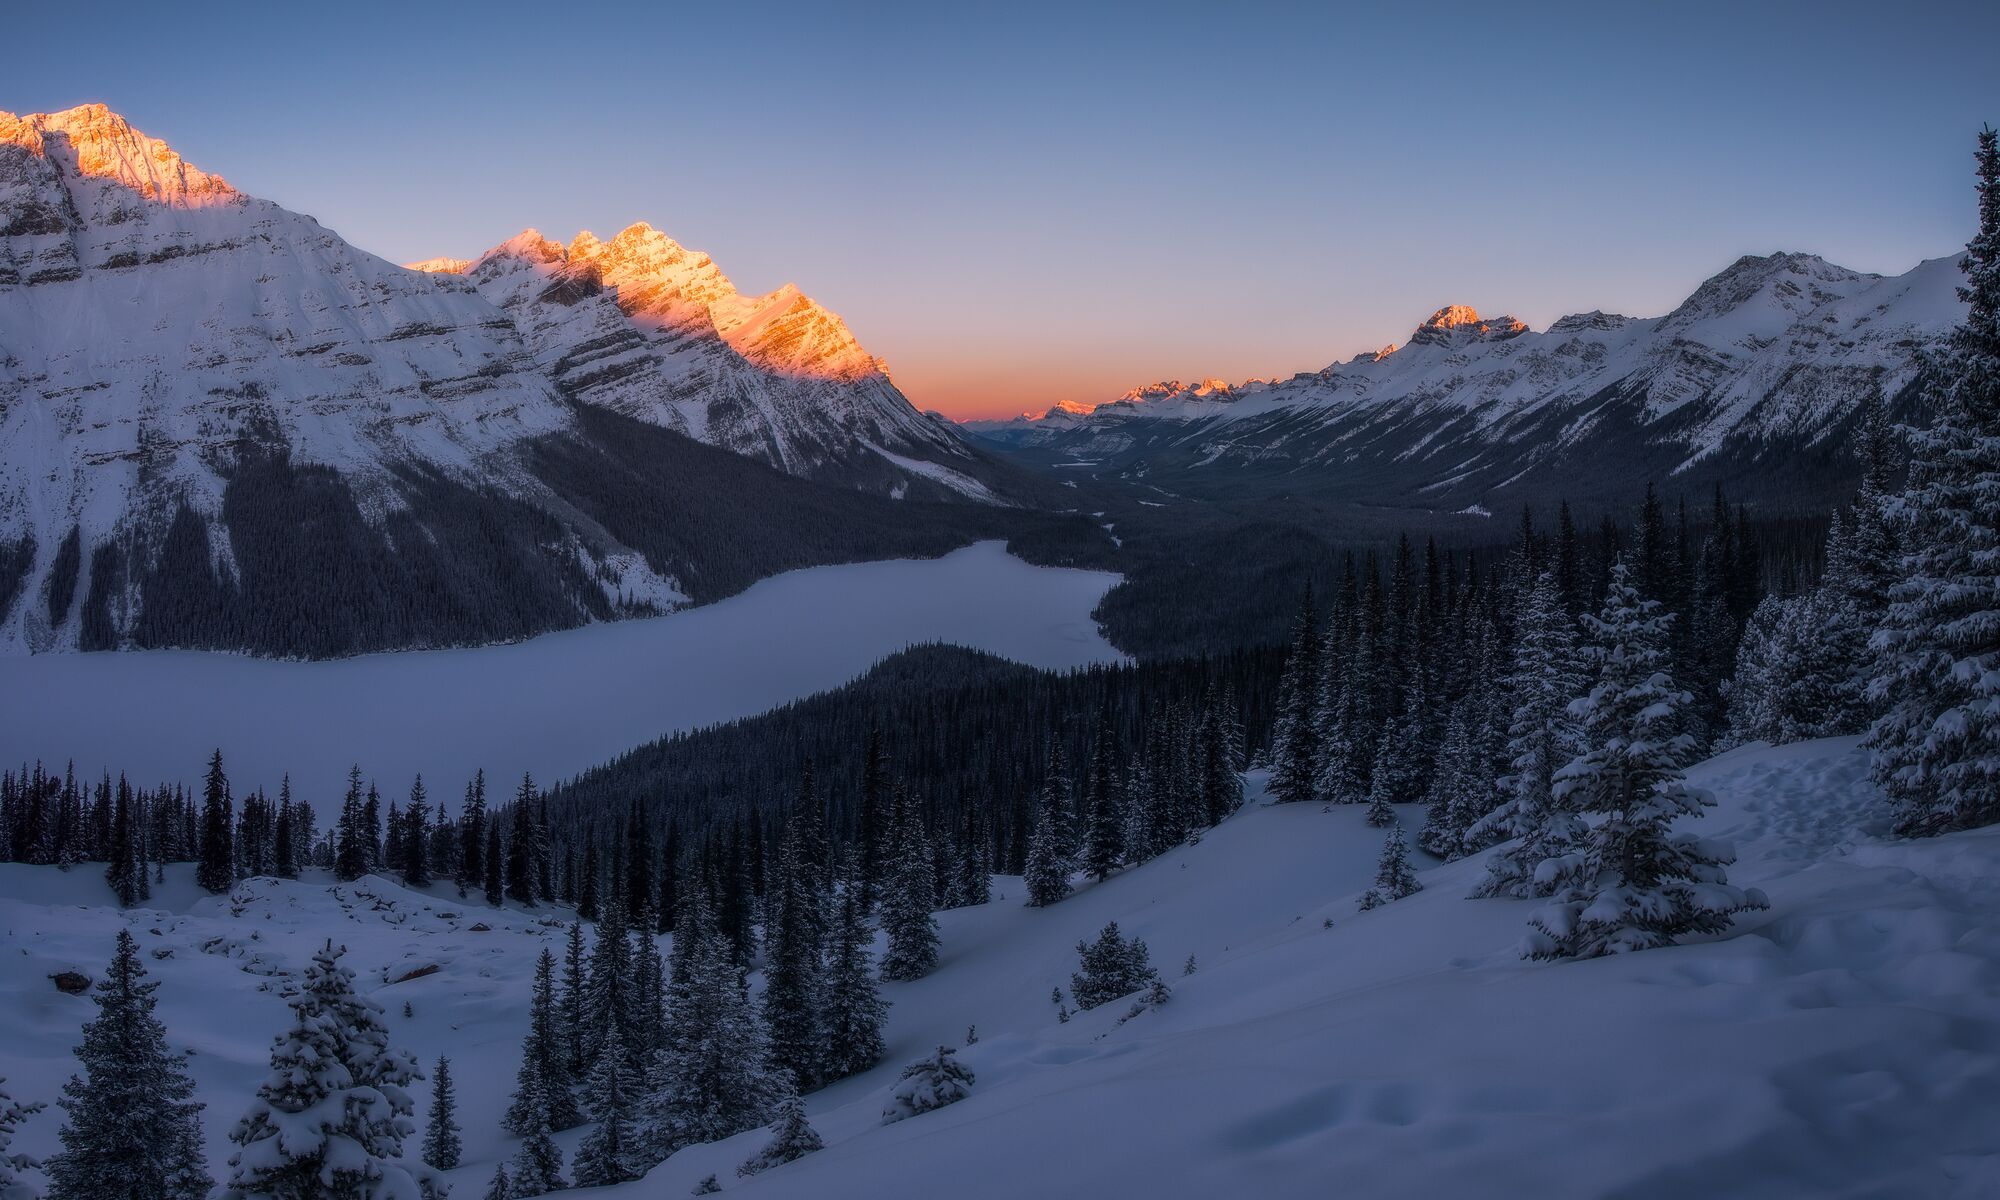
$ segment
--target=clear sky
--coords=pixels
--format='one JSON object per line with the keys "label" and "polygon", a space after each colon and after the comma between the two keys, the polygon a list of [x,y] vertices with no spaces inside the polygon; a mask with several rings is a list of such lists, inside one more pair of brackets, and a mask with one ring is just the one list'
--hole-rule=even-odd
{"label": "clear sky", "polygon": [[605,236],[640,219],[713,256],[745,291],[793,281],[844,317],[920,406],[971,416],[1104,399],[1148,379],[1288,375],[1397,340],[1439,305],[1461,302],[1542,325],[1570,310],[1660,314],[1741,253],[1804,249],[1857,269],[1894,273],[1961,246],[1972,228],[1970,152],[1978,125],[2000,121],[2000,3],[1463,5],[644,3],[158,4],[16,5],[7,15],[0,109],[43,112],[99,99],[238,186],[305,212],[383,257],[470,256],[530,225],[563,240],[585,227]]}

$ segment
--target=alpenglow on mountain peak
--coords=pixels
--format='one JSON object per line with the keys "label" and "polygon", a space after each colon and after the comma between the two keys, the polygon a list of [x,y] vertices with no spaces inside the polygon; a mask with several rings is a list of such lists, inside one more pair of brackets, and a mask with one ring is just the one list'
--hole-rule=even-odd
{"label": "alpenglow on mountain peak", "polygon": [[22,146],[38,158],[61,157],[80,175],[104,179],[123,185],[145,200],[174,207],[194,207],[240,200],[242,195],[220,177],[201,170],[188,163],[166,143],[137,131],[125,118],[102,103],[92,103],[57,112],[18,115],[0,110],[0,143]]}
{"label": "alpenglow on mountain peak", "polygon": [[531,227],[472,261],[443,257],[406,264],[412,270],[479,277],[480,269],[497,258],[524,259],[535,264],[558,265],[587,279],[587,285],[615,289],[617,305],[634,322],[665,330],[716,335],[748,361],[765,369],[797,377],[852,382],[888,374],[887,365],[864,349],[843,320],[789,282],[762,296],[743,295],[708,254],[688,248],[646,222],[638,220],[606,241],[587,229],[579,232],[564,247]]}

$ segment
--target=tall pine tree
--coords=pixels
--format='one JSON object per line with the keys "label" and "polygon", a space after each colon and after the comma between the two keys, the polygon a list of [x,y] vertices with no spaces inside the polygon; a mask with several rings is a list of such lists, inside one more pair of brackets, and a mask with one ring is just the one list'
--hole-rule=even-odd
{"label": "tall pine tree", "polygon": [[236,880],[231,800],[228,781],[224,771],[220,748],[212,754],[205,781],[201,824],[199,860],[196,875],[197,882],[207,891],[217,894],[229,891]]}
{"label": "tall pine tree", "polygon": [[1871,733],[1876,776],[1896,807],[1898,832],[1919,837],[2000,822],[2000,571],[1993,565],[2000,556],[2000,144],[1989,127],[1980,133],[1977,154],[1979,226],[1962,263],[1967,283],[1958,291],[1969,312],[1931,372],[1935,385],[1935,422],[1914,435],[1907,488],[1891,507],[1904,540],[1903,579],[1894,586],[1876,643],[1884,658],[1870,695],[1886,709]]}
{"label": "tall pine tree", "polygon": [[1591,957],[1668,945],[1683,934],[1726,930],[1736,912],[1765,906],[1762,894],[1728,885],[1724,868],[1734,857],[1728,845],[1672,830],[1674,822],[1697,815],[1714,800],[1681,781],[1681,770],[1693,747],[1683,728],[1683,710],[1691,698],[1674,683],[1668,651],[1672,615],[1662,612],[1658,601],[1640,596],[1622,559],[1614,564],[1601,614],[1585,618],[1590,637],[1586,655],[1598,670],[1590,695],[1578,702],[1588,750],[1556,773],[1554,800],[1559,809],[1591,819],[1576,848],[1535,866],[1534,880],[1559,884],[1552,901],[1535,912],[1521,953],[1532,958]]}
{"label": "tall pine tree", "polygon": [[133,1200],[202,1200],[213,1186],[205,1167],[199,1105],[182,1057],[167,1049],[164,1026],[155,1015],[157,983],[147,981],[135,938],[122,928],[117,935],[113,960],[92,996],[99,1012],[86,1026],[76,1054],[84,1073],[67,1081],[59,1103],[67,1115],[58,1135],[63,1149],[47,1162],[51,1200],[101,1200],[107,1196]]}

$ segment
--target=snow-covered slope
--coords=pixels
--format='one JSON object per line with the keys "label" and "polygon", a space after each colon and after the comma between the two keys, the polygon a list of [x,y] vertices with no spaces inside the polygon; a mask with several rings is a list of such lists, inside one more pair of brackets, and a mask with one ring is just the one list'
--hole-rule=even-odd
{"label": "snow-covered slope", "polygon": [[[657,480],[632,483],[644,495],[603,496],[604,467],[565,478],[544,451],[556,440],[573,467],[577,447],[628,452],[632,440],[578,406],[635,417],[799,476],[886,496],[1003,504],[1007,471],[967,445],[951,426],[914,410],[840,320],[789,286],[762,298],[740,296],[710,261],[639,225],[606,244],[584,235],[567,250],[523,234],[473,264],[435,259],[406,270],[353,247],[309,217],[237,191],[99,104],[52,114],[0,115],[0,652],[189,643],[294,654],[513,638],[696,595],[683,579],[705,564],[657,551],[692,527],[725,528],[734,495],[707,496],[710,512],[657,504]],[[746,491],[773,491],[752,472],[656,452],[643,471]],[[293,612],[304,596],[323,592],[372,629],[365,643],[312,630],[328,606]],[[789,499],[801,528],[752,531],[784,543],[820,537],[822,501]],[[647,524],[613,537],[602,514],[610,508]]]}
{"label": "snow-covered slope", "polygon": [[[1422,893],[1365,914],[1355,910],[1380,842],[1357,809],[1253,806],[1188,846],[1043,910],[1022,907],[1019,880],[1000,879],[991,905],[942,913],[942,965],[920,982],[890,985],[889,1060],[808,1100],[827,1149],[748,1180],[731,1174],[765,1139],[761,1131],[682,1151],[638,1183],[592,1193],[613,1200],[682,1195],[709,1173],[746,1196],[1027,1195],[1261,1196],[1986,1196],[2000,1186],[1990,1113],[2000,1068],[2000,830],[1905,843],[1881,836],[1883,806],[1852,739],[1735,751],[1695,768],[1692,779],[1719,797],[1701,832],[1737,841],[1736,881],[1763,887],[1773,904],[1720,940],[1587,963],[1527,964],[1513,953],[1532,902],[1462,900],[1483,859],[1427,869]],[[459,1194],[475,1195],[512,1144],[496,1127],[512,1084],[534,954],[560,945],[560,914],[491,909],[370,879],[355,883],[247,881],[232,898],[200,898],[179,869],[152,910],[111,910],[98,870],[0,867],[0,927],[20,952],[0,961],[0,1068],[17,1100],[53,1096],[89,1005],[50,986],[50,971],[100,972],[116,927],[131,927],[150,956],[172,1044],[189,1049],[218,1167],[227,1129],[261,1076],[267,1039],[285,1018],[281,992],[322,938],[337,938],[391,1017],[392,1035],[421,1058],[452,1056],[467,1138]],[[1119,1024],[1120,1002],[1059,1022],[1048,995],[1075,967],[1074,943],[1110,920],[1144,938],[1174,993],[1166,1005]],[[878,1115],[899,1066],[940,1043],[960,1045],[973,1024],[980,1039],[959,1053],[978,1076],[970,1099],[885,1128]],[[15,1148],[50,1150],[59,1113],[31,1119]]]}
{"label": "snow-covered slope", "polygon": [[1803,253],[1742,258],[1705,283],[1672,314],[1643,319],[1593,312],[1564,317],[1537,333],[1511,317],[1484,319],[1465,306],[1447,306],[1417,327],[1408,341],[1281,382],[1254,380],[1241,386],[1156,384],[1089,410],[1071,405],[973,430],[1002,445],[1050,450],[1111,466],[1167,468],[1231,479],[1239,471],[1286,474],[1425,500],[1447,511],[1529,482],[1589,480],[1593,474],[1675,473],[1775,463],[1838,446],[1858,404],[1876,384],[1893,403],[1917,375],[1919,355],[1964,317],[1955,258],[1934,259],[1894,278],[1858,273]]}

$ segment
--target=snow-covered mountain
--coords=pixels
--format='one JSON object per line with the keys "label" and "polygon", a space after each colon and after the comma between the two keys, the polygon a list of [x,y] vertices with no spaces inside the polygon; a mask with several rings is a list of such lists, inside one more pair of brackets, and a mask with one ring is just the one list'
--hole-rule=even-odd
{"label": "snow-covered mountain", "polygon": [[638,222],[606,242],[585,230],[564,247],[530,228],[469,263],[434,258],[411,269],[461,275],[510,316],[557,387],[576,399],[757,458],[790,473],[889,490],[912,472],[973,499],[991,499],[976,458],[950,429],[915,410],[895,387],[883,363],[864,349],[841,319],[789,284],[764,296],[743,296],[707,255],[687,249],[651,226]]}
{"label": "snow-covered mountain", "polygon": [[1801,459],[1835,457],[1857,405],[1877,385],[1894,404],[1917,375],[1920,355],[1963,317],[1955,258],[1936,258],[1894,278],[1858,273],[1803,253],[1740,258],[1662,318],[1633,318],[1597,312],[1566,316],[1538,333],[1512,317],[1484,318],[1467,306],[1446,306],[1416,328],[1408,341],[1282,381],[1151,385],[1097,407],[1065,406],[972,430],[998,444],[1113,471],[1171,473],[1182,483],[1272,475],[1440,509],[1570,486],[1588,494],[1600,483],[1627,487],[1633,477],[1703,474],[1767,478]]}
{"label": "snow-covered mountain", "polygon": [[[760,298],[740,296],[710,261],[639,225],[606,244],[584,235],[566,250],[525,234],[469,265],[438,259],[409,271],[355,248],[311,218],[237,191],[100,104],[52,114],[0,115],[0,651],[198,643],[307,654],[424,643],[494,640],[675,603],[718,587],[687,526],[717,542],[734,519],[783,544],[775,568],[844,554],[792,551],[823,531],[828,500],[766,480],[756,465],[885,497],[996,502],[1008,472],[907,402],[840,320],[789,287]],[[738,467],[671,438],[644,446],[590,413],[599,407],[750,457]],[[626,463],[613,496],[592,452]],[[666,503],[663,479],[703,493]]]}

